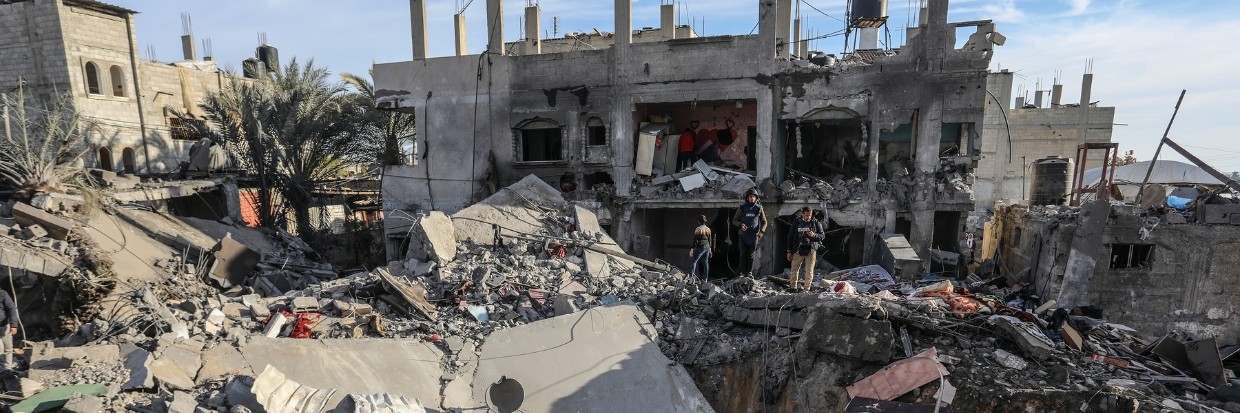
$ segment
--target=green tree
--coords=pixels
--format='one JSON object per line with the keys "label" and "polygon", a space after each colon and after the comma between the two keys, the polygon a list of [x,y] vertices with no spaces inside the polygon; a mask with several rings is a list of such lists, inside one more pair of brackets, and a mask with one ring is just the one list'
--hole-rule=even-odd
{"label": "green tree", "polygon": [[239,166],[255,174],[259,181],[258,203],[260,224],[265,227],[279,227],[284,221],[285,211],[292,211],[296,231],[304,237],[311,233],[309,209],[313,201],[312,192],[317,183],[338,175],[348,165],[345,161],[354,149],[352,140],[357,118],[350,113],[351,99],[342,83],[332,82],[326,68],[314,66],[312,59],[302,66],[294,58],[289,64],[272,71],[263,71],[257,79],[234,79],[216,92],[208,94],[200,105],[212,127],[201,127],[199,133],[221,144],[236,157]]}
{"label": "green tree", "polygon": [[[354,115],[360,119],[354,132],[357,138],[355,161],[385,165],[402,165],[407,152],[406,147],[412,147],[416,126],[415,115],[395,111],[377,109],[375,105],[375,90],[373,84],[369,79],[350,73],[342,73],[340,79],[355,90],[351,99],[354,106]],[[369,73],[373,78],[373,70]]]}
{"label": "green tree", "polygon": [[28,198],[39,192],[63,192],[70,186],[80,186],[83,169],[76,163],[86,151],[86,139],[92,133],[98,132],[97,125],[78,113],[73,106],[71,95],[65,94],[56,98],[42,107],[33,107],[26,99],[24,87],[20,86],[15,92],[0,95],[3,129],[0,136],[0,181],[17,188],[19,197]]}

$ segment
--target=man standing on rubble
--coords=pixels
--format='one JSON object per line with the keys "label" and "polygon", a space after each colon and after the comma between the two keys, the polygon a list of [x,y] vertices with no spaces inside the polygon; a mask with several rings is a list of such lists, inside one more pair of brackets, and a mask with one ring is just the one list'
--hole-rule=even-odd
{"label": "man standing on rubble", "polygon": [[16,305],[9,292],[0,290],[0,318],[0,325],[3,329],[3,334],[0,338],[0,343],[2,343],[4,353],[3,364],[3,369],[13,369],[13,337],[16,335],[17,329],[15,325],[19,322],[17,309]]}
{"label": "man standing on rubble", "polygon": [[812,285],[817,258],[817,251],[824,236],[823,224],[813,217],[813,208],[805,207],[800,210],[801,217],[793,219],[787,241],[787,257],[792,263],[789,285],[793,290],[798,290],[798,280],[803,268],[803,279],[801,283],[804,290],[809,290]]}
{"label": "man standing on rubble", "polygon": [[[692,263],[690,276],[699,277],[699,281],[706,281],[709,277],[709,259],[713,256],[714,244],[714,238],[711,229],[706,224],[708,221],[706,215],[700,215],[698,219],[699,225],[694,231],[693,246],[689,253]],[[698,272],[699,267],[701,269],[700,276]]]}
{"label": "man standing on rubble", "polygon": [[732,220],[739,225],[741,242],[740,241],[741,258],[740,265],[738,269],[739,273],[751,277],[753,270],[753,260],[755,245],[762,238],[767,227],[767,220],[762,205],[758,203],[758,193],[756,189],[749,189],[745,194],[745,202],[738,207]]}

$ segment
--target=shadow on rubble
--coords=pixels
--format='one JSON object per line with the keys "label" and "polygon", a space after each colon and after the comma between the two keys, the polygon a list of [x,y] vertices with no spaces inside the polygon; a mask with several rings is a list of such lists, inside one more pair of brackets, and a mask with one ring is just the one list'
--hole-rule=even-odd
{"label": "shadow on rubble", "polygon": [[[566,360],[558,368],[570,368],[578,372],[524,395],[526,399],[536,398],[541,392],[560,386],[572,386],[580,389],[555,399],[546,411],[554,413],[571,413],[591,411],[643,411],[690,412],[704,411],[701,406],[692,406],[690,397],[686,397],[685,392],[677,387],[674,364],[651,362],[664,358],[657,344],[648,342],[635,351],[604,356],[589,366],[573,366],[574,360]],[[587,376],[601,366],[608,370],[604,373],[591,377]],[[530,411],[540,406],[526,406],[519,411]],[[490,395],[487,403],[494,405]],[[697,393],[697,389],[686,389],[693,393]],[[685,384],[692,386],[685,376]]]}

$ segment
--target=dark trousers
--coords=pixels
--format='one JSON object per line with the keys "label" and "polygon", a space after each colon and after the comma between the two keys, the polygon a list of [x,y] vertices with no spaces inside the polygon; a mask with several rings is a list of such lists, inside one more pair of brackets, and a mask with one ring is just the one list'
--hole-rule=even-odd
{"label": "dark trousers", "polygon": [[741,257],[740,258],[740,264],[738,268],[739,273],[743,275],[746,274],[751,274],[753,270],[752,266],[754,265],[753,258],[755,246],[742,240],[739,244]]}
{"label": "dark trousers", "polygon": [[678,171],[691,167],[696,160],[694,152],[679,152],[677,159],[677,165]]}
{"label": "dark trousers", "polygon": [[709,267],[709,247],[705,246],[694,246],[694,254],[692,258],[692,266],[689,275],[700,277],[699,279],[704,281],[708,279],[710,274]]}

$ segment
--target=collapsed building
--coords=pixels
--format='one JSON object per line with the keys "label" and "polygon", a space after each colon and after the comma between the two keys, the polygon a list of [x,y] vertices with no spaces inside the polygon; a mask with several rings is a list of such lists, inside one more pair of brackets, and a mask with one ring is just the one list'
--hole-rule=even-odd
{"label": "collapsed building", "polygon": [[[897,50],[879,49],[876,29],[861,30],[861,49],[840,59],[808,50],[790,36],[792,1],[759,1],[757,34],[679,37],[672,4],[662,6],[664,26],[636,38],[631,26],[631,2],[618,2],[610,48],[543,49],[536,29],[514,47],[504,46],[500,0],[488,1],[488,50],[482,54],[431,58],[426,53],[426,15],[420,3],[413,4],[414,61],[374,65],[378,107],[415,113],[419,120],[418,165],[389,167],[383,178],[384,215],[421,210],[456,211],[529,174],[538,175],[576,200],[588,201],[619,244],[639,257],[685,266],[692,217],[706,214],[719,238],[737,238],[728,218],[746,189],[758,187],[770,216],[786,217],[805,205],[822,211],[832,253],[822,261],[841,269],[877,261],[892,242],[925,261],[917,264],[929,269],[931,249],[956,254],[965,217],[975,207],[969,189],[986,113],[988,68],[994,47],[1004,41],[991,21],[948,22],[947,1],[930,1],[907,44]],[[781,236],[764,238],[761,271],[772,274],[785,266]],[[401,255],[407,224],[391,219],[385,225],[389,258]],[[683,135],[695,136],[695,150],[703,161],[690,168],[677,168],[678,143]],[[737,261],[734,245],[711,262],[720,275]],[[855,27],[886,19],[876,11],[856,16]],[[786,218],[773,220],[771,234],[786,232]],[[956,39],[958,31],[975,28],[967,39]],[[526,13],[536,19],[540,9],[532,7]]]}

